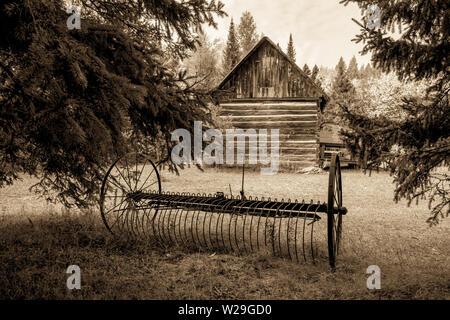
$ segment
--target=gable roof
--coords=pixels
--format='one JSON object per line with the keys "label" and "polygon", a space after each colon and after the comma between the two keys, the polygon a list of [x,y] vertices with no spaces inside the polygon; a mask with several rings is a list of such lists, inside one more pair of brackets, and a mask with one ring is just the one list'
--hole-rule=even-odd
{"label": "gable roof", "polygon": [[302,75],[314,86],[323,94],[323,98],[327,101],[331,100],[330,99],[320,86],[317,85],[299,66],[282,51],[283,50],[265,35],[233,68],[224,78],[219,85],[218,88],[221,89],[222,87],[245,62],[265,43],[268,43],[282,56]]}

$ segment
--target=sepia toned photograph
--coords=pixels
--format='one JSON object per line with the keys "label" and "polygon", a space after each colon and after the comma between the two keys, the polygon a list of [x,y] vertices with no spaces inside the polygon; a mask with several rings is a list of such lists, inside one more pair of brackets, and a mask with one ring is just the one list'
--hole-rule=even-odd
{"label": "sepia toned photograph", "polygon": [[308,0],[3,0],[0,7],[0,300],[146,300],[167,302],[165,313],[182,318],[209,318],[229,316],[273,317],[283,308],[276,301],[450,300],[450,122],[450,1],[438,0]]}

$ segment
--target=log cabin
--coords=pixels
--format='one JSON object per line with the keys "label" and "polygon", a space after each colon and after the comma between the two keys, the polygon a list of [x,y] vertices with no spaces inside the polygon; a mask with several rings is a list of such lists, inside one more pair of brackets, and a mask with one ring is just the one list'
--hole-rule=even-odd
{"label": "log cabin", "polygon": [[296,169],[315,166],[319,165],[319,120],[321,113],[329,99],[320,87],[310,78],[275,44],[267,37],[263,37],[224,78],[218,88],[226,93],[225,97],[220,102],[220,116],[228,119],[234,128],[249,129],[279,129],[279,138],[280,169]]}

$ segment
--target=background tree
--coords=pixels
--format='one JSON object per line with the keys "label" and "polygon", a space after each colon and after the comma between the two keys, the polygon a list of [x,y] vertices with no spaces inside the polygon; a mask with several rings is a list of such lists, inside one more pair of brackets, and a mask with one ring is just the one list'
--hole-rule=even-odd
{"label": "background tree", "polygon": [[400,81],[394,73],[388,74],[382,74],[378,77],[373,77],[366,79],[360,79],[356,81],[352,81],[355,87],[357,98],[361,102],[356,106],[359,113],[363,114],[372,119],[383,117],[397,121],[403,121],[407,115],[402,109],[403,100],[412,97],[419,99],[425,95],[427,88],[431,82],[426,80],[416,81]]}
{"label": "background tree", "polygon": [[[83,5],[81,29],[67,30],[66,0],[20,0],[3,2],[0,6],[0,24],[3,32],[0,43],[0,186],[13,183],[23,172],[38,177],[40,181],[34,188],[50,199],[62,201],[66,205],[86,206],[95,200],[105,168],[117,156],[137,147],[132,138],[139,135],[152,141],[140,151],[152,153],[159,149],[161,161],[168,160],[171,148],[170,133],[177,128],[192,129],[194,119],[210,119],[207,107],[213,98],[210,92],[194,90],[187,84],[184,73],[174,74],[166,65],[162,50],[175,57],[182,57],[197,44],[196,32],[202,29],[202,23],[215,27],[214,16],[224,16],[222,3],[215,1],[180,2],[176,1],[157,2],[140,0],[126,2],[112,0],[78,1]],[[147,146],[157,146],[154,150]]]}
{"label": "background tree", "polygon": [[[352,130],[345,131],[346,140],[351,148],[362,156],[364,165],[368,168],[376,168],[385,164],[394,177],[395,189],[394,200],[407,199],[409,204],[413,201],[427,197],[431,209],[430,224],[438,223],[439,219],[450,215],[450,177],[447,170],[442,170],[441,166],[450,166],[450,110],[448,102],[450,71],[448,60],[450,28],[450,3],[446,1],[430,1],[420,0],[408,2],[395,2],[383,0],[377,2],[381,12],[380,28],[376,30],[369,27],[364,20],[360,22],[354,20],[362,29],[353,41],[364,43],[362,54],[371,52],[374,66],[386,73],[392,71],[396,72],[400,80],[415,81],[427,80],[431,82],[425,95],[419,98],[413,96],[404,98],[399,109],[407,115],[401,119],[394,119],[384,116],[374,118],[348,109],[345,105],[341,105],[348,123]],[[374,1],[343,0],[344,6],[354,1],[364,12]],[[398,35],[393,36],[391,31],[397,31]]]}
{"label": "background tree", "polygon": [[296,51],[294,47],[293,42],[292,34],[290,34],[287,49],[287,54],[290,59],[295,62],[296,60]]}
{"label": "background tree", "polygon": [[319,69],[317,65],[314,65],[311,75],[311,79],[315,82],[317,81],[317,77],[319,73]]}
{"label": "background tree", "polygon": [[359,74],[357,61],[355,56],[353,56],[349,63],[349,65],[347,71],[347,75],[350,80],[357,79]]}
{"label": "background tree", "polygon": [[234,25],[233,19],[231,19],[226,47],[224,51],[223,58],[223,73],[227,73],[232,70],[234,66],[238,63],[239,59],[240,52],[239,45]]}
{"label": "background tree", "polygon": [[306,75],[311,76],[311,71],[308,65],[305,63],[302,70],[303,70]]}
{"label": "background tree", "polygon": [[240,57],[247,54],[257,43],[259,40],[259,36],[257,32],[256,24],[253,17],[249,11],[245,11],[240,18],[240,22],[238,28],[238,41],[240,46],[241,52]]}
{"label": "background tree", "polygon": [[186,70],[189,78],[187,81],[191,87],[203,90],[212,90],[217,86],[221,79],[221,75],[219,63],[220,49],[221,46],[218,40],[210,41],[206,34],[201,34],[199,38],[199,43],[196,48],[197,49],[191,51],[188,58],[184,59],[181,66]]}
{"label": "background tree", "polygon": [[352,83],[348,77],[345,63],[342,57],[341,57],[336,67],[336,74],[333,80],[331,88],[330,96],[331,100],[324,111],[324,123],[342,124],[343,114],[341,106],[346,106],[349,110],[353,110],[357,104],[356,96],[356,92],[355,88]]}
{"label": "background tree", "polygon": [[344,57],[340,57],[340,58],[337,65],[336,64],[335,70],[338,72],[346,73],[347,71],[347,67],[345,62],[343,58]]}

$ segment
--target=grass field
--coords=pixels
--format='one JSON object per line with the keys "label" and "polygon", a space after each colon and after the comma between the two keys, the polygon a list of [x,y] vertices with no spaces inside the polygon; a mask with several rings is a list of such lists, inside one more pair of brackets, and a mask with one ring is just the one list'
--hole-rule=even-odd
{"label": "grass field", "polygon": [[[450,219],[445,219],[436,227],[430,228],[425,222],[428,212],[425,202],[407,208],[405,202],[394,204],[392,179],[385,173],[373,173],[371,177],[356,171],[343,171],[343,201],[349,212],[344,218],[343,235],[343,250],[339,258],[337,271],[331,274],[328,264],[296,263],[262,254],[238,256],[211,252],[197,252],[172,248],[163,248],[151,244],[111,237],[104,228],[97,207],[85,212],[64,209],[47,203],[27,190],[34,180],[29,178],[0,190],[0,299],[277,299],[450,299],[450,278],[447,273],[450,265]],[[328,173],[311,175],[283,174],[272,176],[260,176],[258,172],[247,172],[245,190],[247,195],[326,201]],[[163,172],[163,190],[214,193],[219,190],[229,195],[229,184],[234,195],[239,194],[241,178],[239,171],[209,169],[203,173],[196,169],[186,169],[178,176]],[[66,268],[73,263],[81,267],[82,289],[69,291],[66,287]],[[377,265],[382,269],[381,290],[368,290],[366,268],[370,265]]]}

